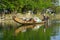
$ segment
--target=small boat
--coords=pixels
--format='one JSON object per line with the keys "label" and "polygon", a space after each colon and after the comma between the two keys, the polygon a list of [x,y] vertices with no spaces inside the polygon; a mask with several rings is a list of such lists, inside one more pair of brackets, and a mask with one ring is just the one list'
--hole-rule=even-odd
{"label": "small boat", "polygon": [[14,21],[20,24],[44,24],[44,21],[40,22],[35,22],[33,19],[30,21],[23,20],[22,18],[17,18],[15,15],[13,18]]}

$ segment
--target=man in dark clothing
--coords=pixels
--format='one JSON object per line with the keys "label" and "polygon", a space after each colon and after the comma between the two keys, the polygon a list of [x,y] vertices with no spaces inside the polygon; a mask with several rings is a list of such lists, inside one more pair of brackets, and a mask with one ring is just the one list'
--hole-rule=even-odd
{"label": "man in dark clothing", "polygon": [[48,21],[49,17],[45,15],[43,15],[43,20],[41,21],[45,21],[44,25],[47,29],[48,25]]}

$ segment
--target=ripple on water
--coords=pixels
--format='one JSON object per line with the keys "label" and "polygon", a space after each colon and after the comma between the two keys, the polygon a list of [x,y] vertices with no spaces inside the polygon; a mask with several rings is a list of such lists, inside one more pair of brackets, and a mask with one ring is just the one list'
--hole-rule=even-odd
{"label": "ripple on water", "polygon": [[51,40],[60,40],[60,25],[58,29],[57,35],[53,36],[51,36]]}
{"label": "ripple on water", "polygon": [[3,38],[3,32],[0,32],[0,40],[4,39]]}

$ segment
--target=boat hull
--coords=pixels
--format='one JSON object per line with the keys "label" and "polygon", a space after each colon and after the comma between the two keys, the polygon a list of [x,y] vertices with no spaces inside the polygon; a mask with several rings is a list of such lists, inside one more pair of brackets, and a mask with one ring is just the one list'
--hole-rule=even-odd
{"label": "boat hull", "polygon": [[20,24],[44,24],[44,21],[40,22],[28,21],[28,22],[21,19],[23,18],[18,18],[16,17],[12,19],[14,20],[14,21]]}

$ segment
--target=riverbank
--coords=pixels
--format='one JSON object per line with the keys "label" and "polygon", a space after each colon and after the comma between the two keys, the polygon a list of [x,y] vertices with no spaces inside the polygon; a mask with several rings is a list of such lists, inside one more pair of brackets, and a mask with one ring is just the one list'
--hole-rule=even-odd
{"label": "riverbank", "polygon": [[[30,14],[26,13],[26,14],[19,13],[15,14],[14,13],[10,14],[0,14],[1,16],[0,17],[1,21],[3,18],[4,20],[8,19],[12,19],[13,16],[15,16],[19,18],[28,17],[39,17],[41,20],[43,18],[41,14],[40,13],[38,14]],[[56,14],[55,16],[53,15],[45,14],[48,15],[51,19],[51,17],[56,19],[60,19],[60,14]]]}
{"label": "riverbank", "polygon": [[24,17],[28,18],[39,17],[42,21],[42,15],[41,14],[37,15],[39,14],[31,14],[25,13],[27,14],[16,13],[18,14],[7,14],[0,16],[0,23],[2,21],[9,20],[13,20],[13,18],[11,17],[16,16],[18,18],[23,18]]}
{"label": "riverbank", "polygon": [[41,20],[42,16],[41,14],[31,14],[25,13],[27,14],[16,13],[18,14],[5,14],[1,16],[0,15],[0,19],[6,19],[4,20],[8,19],[12,19],[13,16],[15,16],[19,18],[28,17],[36,17],[34,16],[40,17]]}
{"label": "riverbank", "polygon": [[[27,14],[16,13],[18,14],[7,14],[0,16],[0,23],[6,20],[12,20],[13,21],[12,17],[15,16],[19,18],[20,18],[27,17],[25,18],[33,17],[31,18],[35,17],[39,17],[42,21],[43,17],[41,14],[31,14],[25,13]],[[60,14],[56,14],[55,16],[53,15],[51,15],[45,14],[49,16],[49,20],[60,20]],[[0,13],[0,15],[1,15],[1,14]]]}

